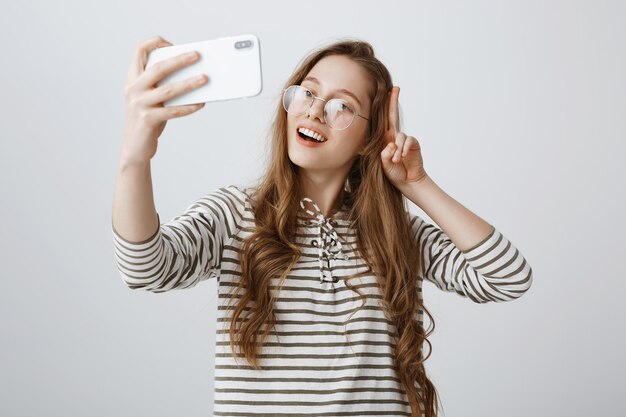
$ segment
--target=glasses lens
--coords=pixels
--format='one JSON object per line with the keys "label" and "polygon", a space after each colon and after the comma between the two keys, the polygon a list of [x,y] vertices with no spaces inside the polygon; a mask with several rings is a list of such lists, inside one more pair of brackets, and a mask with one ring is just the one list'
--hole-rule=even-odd
{"label": "glasses lens", "polygon": [[288,88],[285,92],[283,96],[283,105],[286,111],[289,113],[297,116],[303,114],[309,108],[311,103],[312,97],[311,93],[307,90],[299,86],[293,85]]}
{"label": "glasses lens", "polygon": [[[325,104],[324,111],[325,122],[332,128],[338,130],[346,129],[352,122],[355,117],[355,113],[344,100],[338,99],[331,99]],[[313,94],[305,88],[297,85],[292,85],[286,89],[283,95],[283,106],[287,112],[297,116],[305,113],[310,108],[314,98]]]}
{"label": "glasses lens", "polygon": [[340,99],[331,99],[327,104],[325,108],[325,115],[326,123],[330,125],[333,129],[342,130],[348,127],[352,122],[355,116],[353,110],[349,107],[348,103]]}

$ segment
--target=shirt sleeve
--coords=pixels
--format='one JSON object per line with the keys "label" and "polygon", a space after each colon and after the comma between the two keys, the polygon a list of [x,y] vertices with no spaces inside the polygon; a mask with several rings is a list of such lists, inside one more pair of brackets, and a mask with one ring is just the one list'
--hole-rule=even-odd
{"label": "shirt sleeve", "polygon": [[245,194],[237,187],[232,185],[213,191],[198,199],[181,214],[164,224],[160,224],[160,217],[157,212],[160,226],[150,238],[139,242],[132,242],[120,236],[111,223],[117,269],[124,283],[131,289],[138,289],[158,293],[176,289],[183,289],[192,287],[202,280],[219,275],[223,247],[237,232],[241,223],[245,204]]}
{"label": "shirt sleeve", "polygon": [[532,268],[517,248],[493,226],[489,235],[471,248],[463,251],[456,247],[450,238],[438,227],[425,221],[421,217],[411,214],[411,226],[422,255],[422,276],[442,290],[456,293],[477,303],[510,301],[520,297],[530,288],[532,281]]}

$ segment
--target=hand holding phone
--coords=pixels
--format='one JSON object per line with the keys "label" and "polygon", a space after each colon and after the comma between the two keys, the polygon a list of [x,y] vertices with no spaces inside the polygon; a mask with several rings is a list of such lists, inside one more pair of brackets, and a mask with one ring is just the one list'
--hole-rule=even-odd
{"label": "hand holding phone", "polygon": [[164,102],[164,106],[191,104],[242,98],[256,96],[262,91],[262,81],[260,57],[260,46],[258,38],[252,34],[246,34],[158,48],[151,51],[146,64],[146,69],[176,55],[193,50],[200,52],[200,59],[188,66],[177,71],[170,73],[157,83],[159,87],[165,87],[172,83],[203,74],[208,75],[208,82],[198,89],[191,90]]}
{"label": "hand holding phone", "polygon": [[165,127],[167,120],[184,116],[199,110],[203,105],[188,105],[164,107],[162,102],[180,94],[197,88],[206,82],[207,78],[191,78],[160,88],[153,88],[163,77],[175,71],[190,65],[194,62],[183,54],[173,57],[145,70],[146,58],[151,51],[164,46],[173,44],[162,38],[158,36],[143,41],[136,47],[128,73],[127,81],[124,90],[125,109],[124,114],[124,136],[122,146],[122,158],[128,161],[147,162],[156,154],[157,140]]}

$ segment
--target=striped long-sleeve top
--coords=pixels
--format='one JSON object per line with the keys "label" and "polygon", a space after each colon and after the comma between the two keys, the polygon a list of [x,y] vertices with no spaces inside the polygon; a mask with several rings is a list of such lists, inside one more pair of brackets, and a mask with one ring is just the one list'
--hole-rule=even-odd
{"label": "striped long-sleeve top", "polygon": [[[150,238],[140,242],[132,242],[122,238],[112,226],[116,264],[122,279],[128,287],[157,293],[193,287],[202,280],[216,277],[218,294],[214,386],[214,416],[364,416],[411,416],[405,391],[394,370],[393,349],[397,342],[396,327],[385,317],[380,303],[382,299],[375,277],[355,251],[356,231],[350,227],[345,205],[329,218],[323,216],[313,201],[303,198],[297,218],[296,242],[304,253],[289,274],[275,301],[276,331],[271,332],[260,353],[262,370],[253,370],[242,357],[235,361],[230,352],[228,327],[234,303],[228,301],[241,275],[240,256],[243,241],[255,229],[249,189],[231,185],[206,194],[169,222],[162,224]],[[532,281],[531,267],[510,241],[492,226],[490,234],[469,250],[460,251],[443,231],[414,214],[407,213],[422,259],[422,276],[442,290],[456,293],[477,303],[500,302],[516,299],[529,289]],[[365,306],[356,293],[347,287],[341,277],[361,273],[347,281],[366,296]],[[421,277],[416,283],[421,301]],[[423,325],[423,309],[417,318]],[[277,278],[272,288],[279,287]]]}

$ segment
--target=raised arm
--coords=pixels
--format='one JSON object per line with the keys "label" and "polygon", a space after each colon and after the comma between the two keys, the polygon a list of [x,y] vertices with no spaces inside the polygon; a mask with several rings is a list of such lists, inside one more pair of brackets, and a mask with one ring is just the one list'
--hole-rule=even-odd
{"label": "raised arm", "polygon": [[200,281],[219,275],[223,246],[238,232],[244,209],[244,195],[237,186],[228,186],[210,193],[197,200],[182,213],[166,223],[160,224],[158,230],[149,237],[141,241],[131,241],[121,236],[112,223],[112,229],[116,261],[119,273],[130,289],[140,289],[158,293],[176,289],[192,288]]}
{"label": "raised arm", "polygon": [[510,301],[520,297],[530,288],[532,281],[532,268],[517,248],[493,226],[490,234],[474,246],[465,250],[460,250],[440,228],[425,221],[419,216],[411,214],[411,226],[415,237],[421,250],[424,279],[428,280],[444,291],[452,291],[477,303]]}

